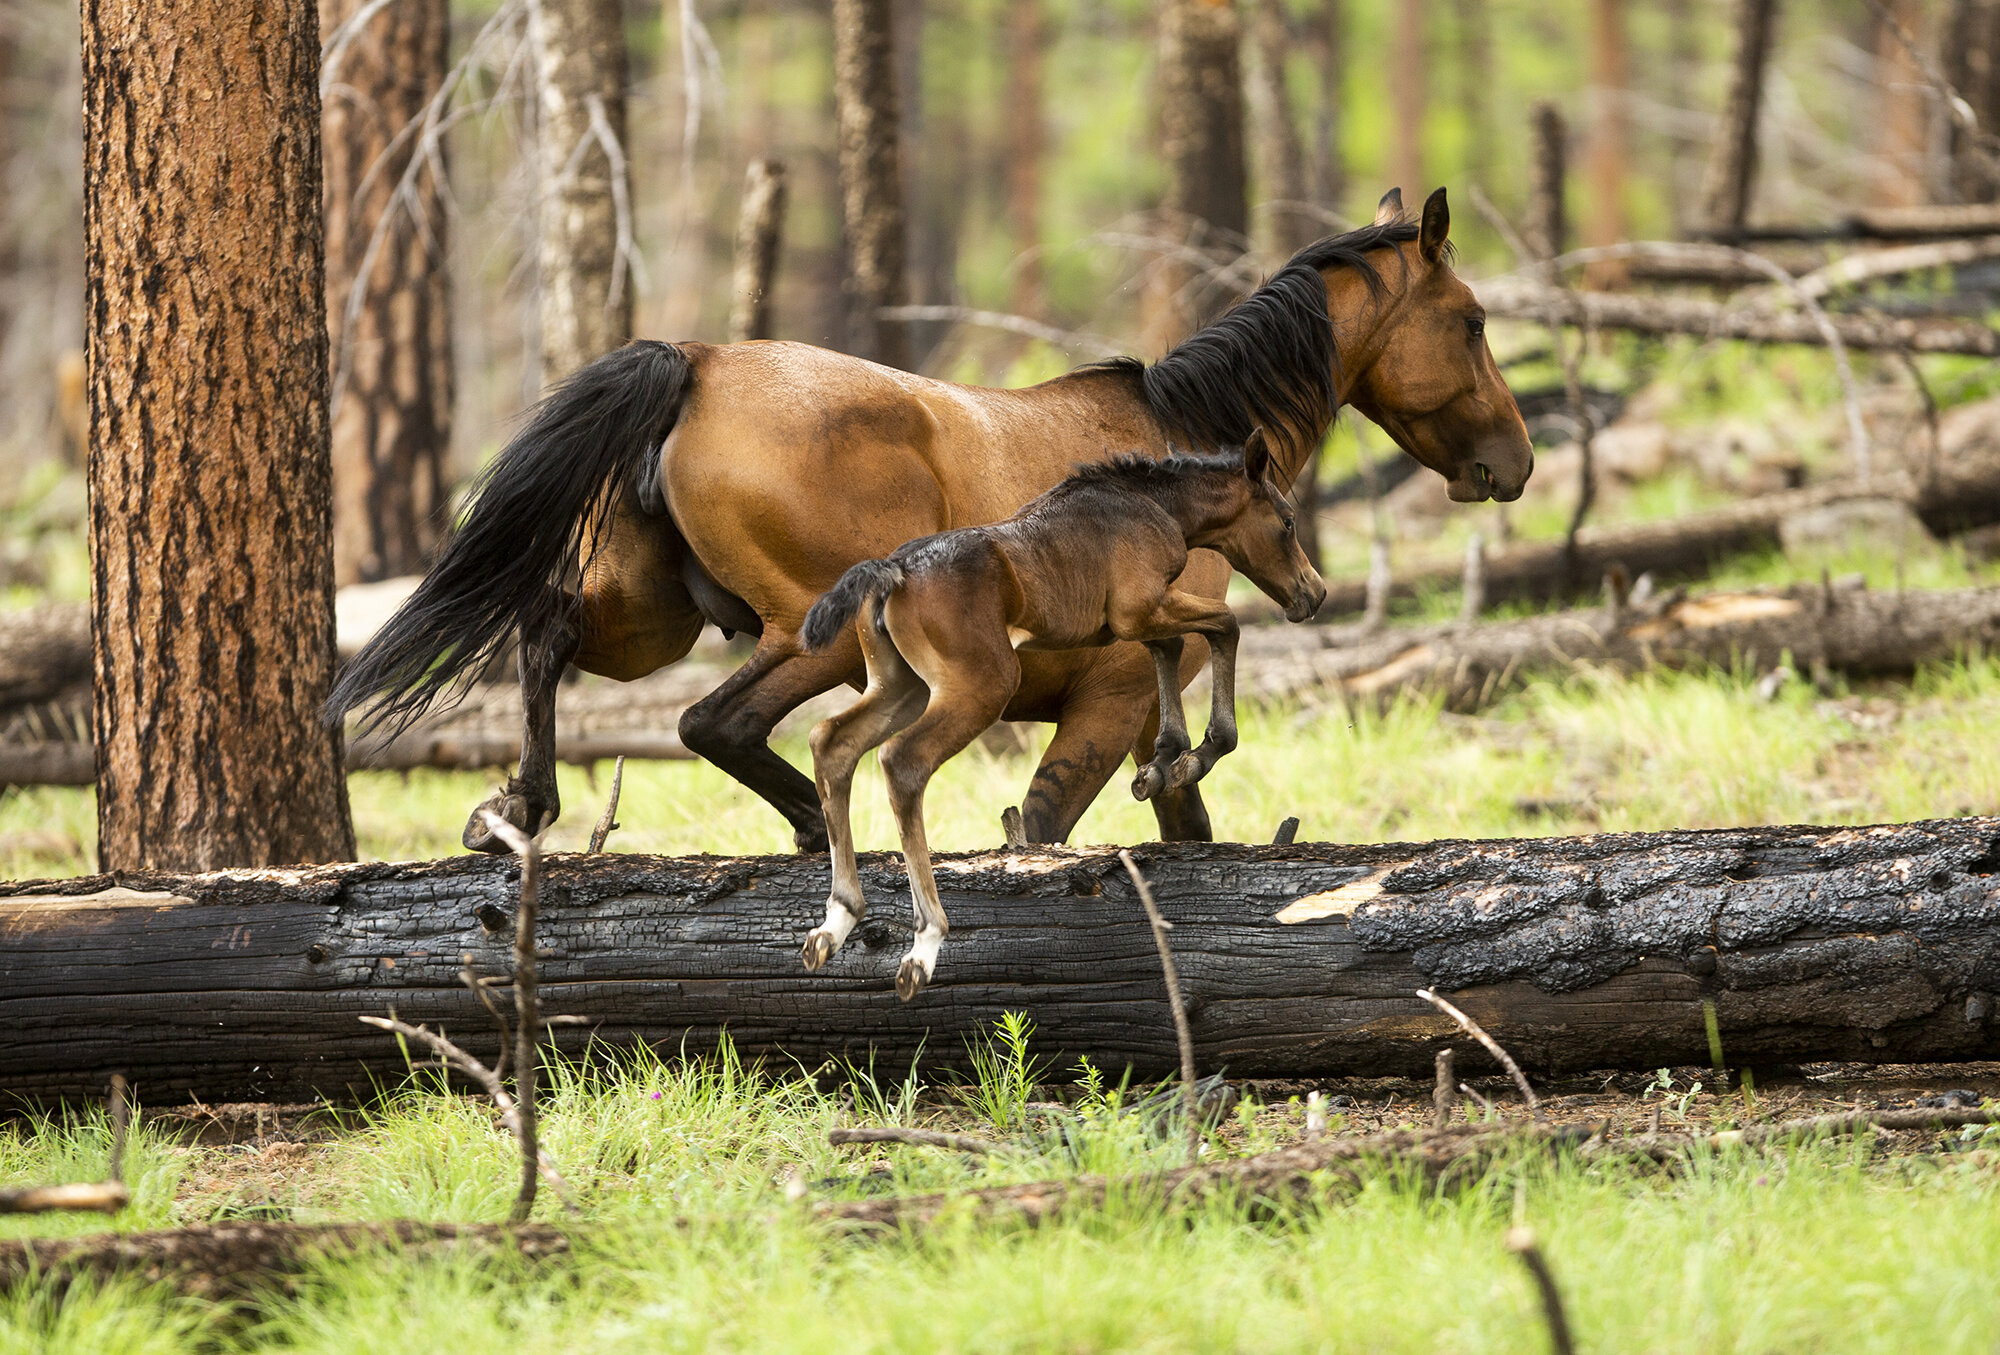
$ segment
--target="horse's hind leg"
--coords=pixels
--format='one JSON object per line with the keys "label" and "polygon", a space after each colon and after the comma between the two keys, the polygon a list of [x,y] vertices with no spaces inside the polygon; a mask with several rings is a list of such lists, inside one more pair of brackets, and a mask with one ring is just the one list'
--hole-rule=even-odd
{"label": "horse's hind leg", "polygon": [[800,955],[807,970],[817,970],[836,952],[865,913],[866,903],[859,878],[851,821],[851,788],[856,767],[864,754],[910,724],[922,713],[930,692],[887,639],[864,620],[861,636],[870,679],[860,699],[851,708],[816,725],[809,739],[831,857],[831,884],[824,922],[808,935]]}
{"label": "horse's hind leg", "polygon": [[523,629],[517,654],[524,716],[522,750],[518,772],[473,811],[461,837],[468,850],[503,854],[511,850],[486,825],[483,815],[490,811],[531,837],[544,831],[559,815],[560,803],[555,774],[555,701],[561,674],[578,649],[578,628],[564,608],[534,634]]}

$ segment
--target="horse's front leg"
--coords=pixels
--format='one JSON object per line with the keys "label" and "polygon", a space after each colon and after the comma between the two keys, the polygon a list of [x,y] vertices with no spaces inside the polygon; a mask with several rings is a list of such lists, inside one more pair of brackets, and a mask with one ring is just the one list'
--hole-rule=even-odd
{"label": "horse's front leg", "polygon": [[1139,768],[1131,787],[1134,799],[1147,800],[1170,788],[1176,763],[1191,747],[1181,695],[1179,671],[1185,645],[1180,635],[1144,641],[1153,658],[1157,674],[1159,722],[1152,759]]}
{"label": "horse's front leg", "polygon": [[523,739],[518,773],[490,795],[471,815],[461,839],[469,850],[504,854],[510,850],[485,824],[482,815],[490,811],[533,838],[555,821],[561,809],[556,777],[555,702],[562,673],[579,648],[579,632],[568,608],[557,608],[545,623],[531,631],[526,625],[521,629],[518,659],[524,717]]}

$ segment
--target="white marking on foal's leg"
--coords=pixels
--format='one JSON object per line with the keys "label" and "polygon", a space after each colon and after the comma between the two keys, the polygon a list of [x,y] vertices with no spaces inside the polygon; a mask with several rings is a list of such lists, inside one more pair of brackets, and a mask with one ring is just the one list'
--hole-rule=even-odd
{"label": "white marking on foal's leg", "polygon": [[897,981],[898,995],[905,1001],[910,1000],[930,982],[933,977],[945,932],[942,928],[926,926],[916,932],[911,949],[899,966]]}
{"label": "white marking on foal's leg", "polygon": [[809,970],[816,970],[827,962],[841,947],[859,920],[843,901],[831,896],[827,902],[825,918],[821,926],[809,933],[801,952],[802,961]]}

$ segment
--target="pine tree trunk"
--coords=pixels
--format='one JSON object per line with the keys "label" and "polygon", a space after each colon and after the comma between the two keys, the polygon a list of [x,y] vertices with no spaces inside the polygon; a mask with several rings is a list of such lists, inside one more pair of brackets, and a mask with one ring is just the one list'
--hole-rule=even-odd
{"label": "pine tree trunk", "polygon": [[906,301],[907,223],[900,175],[899,106],[894,55],[893,0],[834,0],[834,85],[838,117],[841,182],[849,261],[848,290],[851,341],[859,354],[890,366],[907,368],[911,361],[906,324],[881,318],[880,310]]}
{"label": "pine tree trunk", "polygon": [[1050,22],[1042,0],[1012,0],[1005,21],[1007,67],[1004,124],[1008,223],[1015,249],[1011,309],[1016,314],[1038,318],[1044,311],[1043,271],[1040,254],[1043,166],[1047,145],[1044,110],[1044,56]]}
{"label": "pine tree trunk", "polygon": [[[1239,20],[1230,0],[1166,0],[1160,15],[1158,85],[1161,113],[1161,152],[1168,171],[1159,230],[1168,239],[1230,256],[1247,242],[1248,224]],[[1210,300],[1186,262],[1166,258],[1155,270],[1145,300],[1146,345],[1157,353],[1179,341],[1203,319]]]}
{"label": "pine tree trunk", "polygon": [[[1592,0],[1590,122],[1587,149],[1590,205],[1584,224],[1585,245],[1598,248],[1623,242],[1628,234],[1624,195],[1630,138],[1627,98],[1629,83],[1629,58],[1623,0]],[[1622,287],[1629,279],[1629,266],[1624,260],[1601,260],[1585,268],[1587,286],[1604,289]]]}
{"label": "pine tree trunk", "polygon": [[[2000,74],[1995,65],[2000,59],[2000,0],[1953,0],[1941,53],[1946,79],[1967,101],[1981,129],[1990,133],[2000,127],[1996,98],[2000,94]],[[1949,126],[1948,147],[1951,159],[1951,184],[1953,200],[1963,203],[1992,202],[2000,186],[1991,170],[1973,154],[1965,131],[1955,120]]]}
{"label": "pine tree trunk", "polygon": [[749,165],[740,206],[729,338],[731,342],[769,339],[774,336],[772,290],[780,250],[788,194],[785,162],[774,159],[759,159]]}
{"label": "pine tree trunk", "polygon": [[1495,156],[1492,123],[1494,72],[1491,14],[1488,0],[1455,0],[1458,37],[1460,104],[1466,125],[1468,174],[1469,181],[1491,191],[1500,173]]}
{"label": "pine tree trunk", "polygon": [[1529,199],[1525,234],[1527,246],[1539,261],[1549,261],[1566,250],[1567,226],[1565,206],[1565,186],[1567,169],[1566,124],[1555,103],[1545,101],[1534,104],[1531,110],[1532,141],[1529,168]]}
{"label": "pine tree trunk", "polygon": [[544,384],[565,377],[591,360],[625,343],[633,333],[633,291],[619,248],[619,198],[627,195],[628,170],[624,164],[626,53],[619,0],[529,0],[529,30],[536,66],[536,148],[540,202],[539,284],[542,373]]}
{"label": "pine tree trunk", "polygon": [[[448,70],[450,25],[446,0],[406,0],[378,11],[350,35],[328,90],[324,118],[329,339],[334,389],[332,433],[336,582],[342,585],[422,572],[438,539],[450,438],[452,371],[449,280],[444,245],[447,226],[440,185],[422,168],[411,185],[414,201],[391,206],[420,146],[404,130],[420,120]],[[330,37],[366,9],[368,0],[323,0],[322,29]]]}
{"label": "pine tree trunk", "polygon": [[1412,208],[1423,202],[1430,192],[1424,158],[1423,135],[1428,103],[1428,64],[1426,6],[1421,3],[1395,4],[1391,48],[1391,153],[1390,176]]}
{"label": "pine tree trunk", "polygon": [[1280,261],[1326,232],[1315,217],[1298,209],[1309,198],[1303,145],[1297,129],[1286,78],[1287,58],[1292,46],[1283,0],[1258,0],[1249,17],[1252,57],[1248,93],[1262,206],[1256,232],[1265,253]]}
{"label": "pine tree trunk", "polygon": [[1741,230],[1747,223],[1753,197],[1757,160],[1757,136],[1767,64],[1774,37],[1777,0],[1737,0],[1737,46],[1728,98],[1703,190],[1704,214],[1711,229]]}
{"label": "pine tree trunk", "polygon": [[1888,19],[1905,33],[1922,40],[1925,8],[1921,0],[1886,0],[1884,15],[1877,17],[1875,45],[1877,84],[1874,148],[1880,166],[1869,201],[1879,207],[1911,207],[1927,202],[1925,165],[1928,147],[1930,89],[1926,77]]}
{"label": "pine tree trunk", "polygon": [[1340,213],[1347,189],[1344,157],[1341,145],[1343,81],[1346,49],[1343,0],[1323,0],[1308,40],[1319,74],[1319,95],[1315,120],[1314,170],[1315,200],[1334,213]]}
{"label": "pine tree trunk", "polygon": [[105,869],[160,867],[191,870],[344,859],[354,855],[338,733],[317,719],[335,664],[321,190],[318,20],[313,6],[240,0],[87,0],[83,13],[88,360],[91,411],[90,514],[100,857]]}

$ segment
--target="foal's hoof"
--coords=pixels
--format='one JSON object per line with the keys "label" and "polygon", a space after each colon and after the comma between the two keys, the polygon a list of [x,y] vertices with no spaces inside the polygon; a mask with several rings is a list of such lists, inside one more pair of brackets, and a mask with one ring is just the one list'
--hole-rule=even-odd
{"label": "foal's hoof", "polygon": [[832,935],[823,928],[817,928],[809,934],[801,950],[801,959],[807,971],[816,971],[829,961],[837,949],[838,943]]}
{"label": "foal's hoof", "polygon": [[1198,755],[1191,751],[1180,756],[1174,763],[1167,777],[1166,790],[1178,790],[1198,782],[1205,776],[1207,769]]}
{"label": "foal's hoof", "polygon": [[1168,786],[1168,769],[1156,760],[1141,767],[1132,784],[1131,790],[1135,800],[1146,801],[1163,792]]}
{"label": "foal's hoof", "polygon": [[921,964],[913,957],[906,957],[899,967],[896,980],[896,990],[900,999],[907,1002],[914,998],[929,983],[929,977]]}
{"label": "foal's hoof", "polygon": [[510,780],[506,786],[495,791],[473,811],[460,840],[470,851],[506,855],[513,850],[484,823],[483,813],[492,812],[530,837],[536,836],[556,819],[558,810],[538,806],[525,794],[518,781]]}

